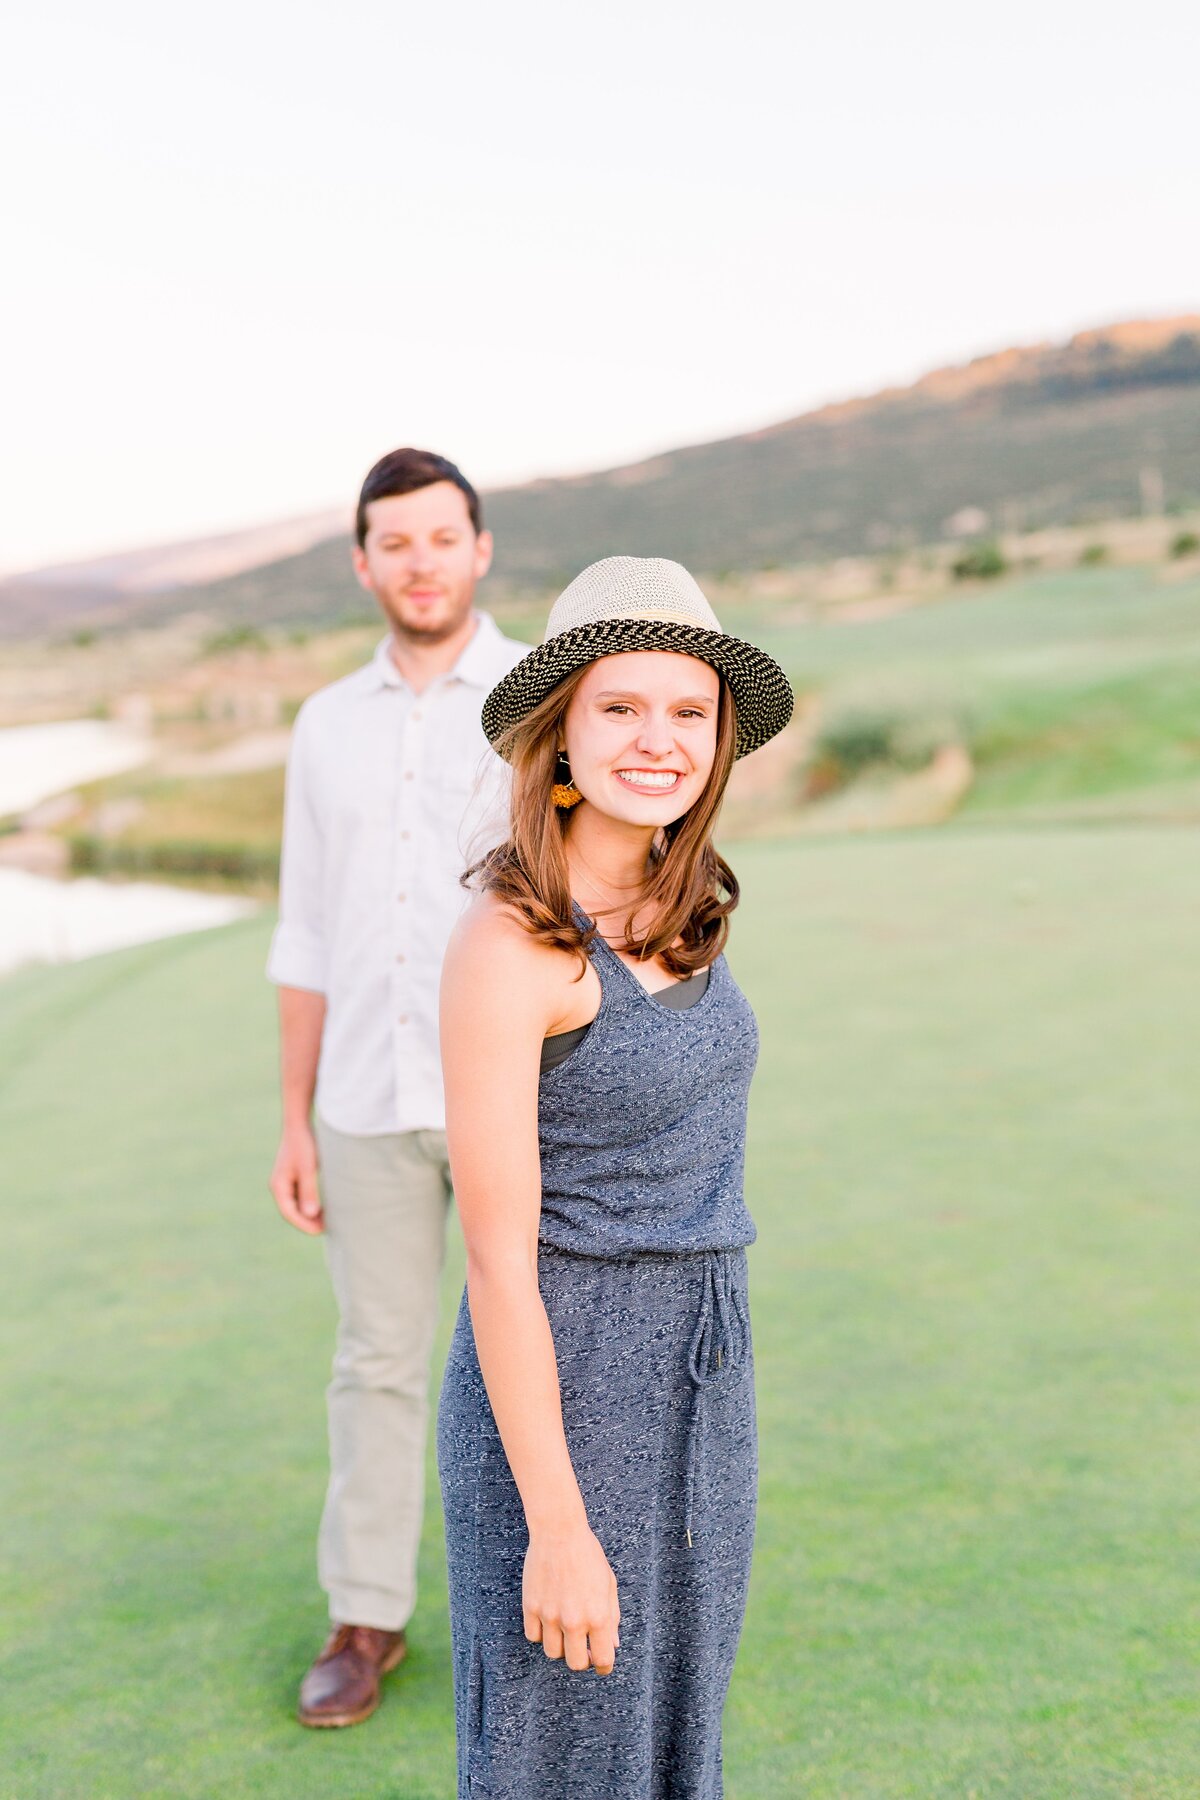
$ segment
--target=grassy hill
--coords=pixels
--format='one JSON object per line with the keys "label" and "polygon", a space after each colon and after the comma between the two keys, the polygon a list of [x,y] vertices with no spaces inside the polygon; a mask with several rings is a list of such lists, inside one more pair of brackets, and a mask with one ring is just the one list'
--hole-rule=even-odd
{"label": "grassy hill", "polygon": [[502,578],[550,581],[616,549],[637,554],[671,554],[699,570],[746,569],[935,541],[953,532],[957,514],[978,514],[974,529],[1022,530],[1137,511],[1144,471],[1152,492],[1185,504],[1200,498],[1200,319],[1153,331],[1143,326],[1086,334],[1065,346],[1012,351],[927,377],[915,386],[835,407],[744,436],[676,451],[634,467],[490,495],[487,508],[498,540],[497,571]]}
{"label": "grassy hill", "polygon": [[[1043,526],[1200,505],[1200,315],[1172,320],[1129,323],[1081,334],[1068,343],[1009,350],[927,376],[912,386],[837,405],[746,435],[676,450],[641,463],[569,480],[548,480],[486,495],[485,510],[498,539],[494,587],[556,589],[587,562],[610,553],[669,554],[707,575],[896,549],[982,531],[1031,531]],[[13,581],[0,585],[0,636],[69,628],[72,621],[103,625],[149,623],[196,609],[228,621],[310,623],[364,616],[368,604],[349,574],[347,539],[340,536],[225,578],[152,592]]]}
{"label": "grassy hill", "polygon": [[[1194,1696],[1200,1610],[1197,1251],[1197,862],[1190,832],[1153,827],[740,846],[734,859],[745,890],[731,957],[760,1017],[764,1049],[752,1103],[748,1193],[761,1233],[751,1261],[764,1473],[752,1600],[726,1721],[729,1800],[1193,1800],[1200,1787],[1200,1732]],[[280,1225],[265,1189],[277,1123],[273,1008],[262,972],[266,919],[7,981],[0,1015],[0,1122],[9,1200],[0,1341],[4,1418],[4,1800],[325,1800],[451,1800],[453,1734],[443,1552],[432,1472],[412,1654],[375,1719],[347,1734],[303,1733],[292,1720],[296,1681],[324,1630],[312,1562],[324,1477],[323,1401],[333,1313],[319,1248]],[[457,1244],[446,1277],[441,1345],[463,1268]]]}

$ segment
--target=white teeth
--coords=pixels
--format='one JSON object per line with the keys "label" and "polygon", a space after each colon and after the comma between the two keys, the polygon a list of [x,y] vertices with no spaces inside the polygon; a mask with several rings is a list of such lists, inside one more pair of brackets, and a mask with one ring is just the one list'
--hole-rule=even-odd
{"label": "white teeth", "polygon": [[668,789],[674,786],[679,778],[678,772],[668,771],[621,770],[616,772],[621,780],[628,784],[649,789]]}

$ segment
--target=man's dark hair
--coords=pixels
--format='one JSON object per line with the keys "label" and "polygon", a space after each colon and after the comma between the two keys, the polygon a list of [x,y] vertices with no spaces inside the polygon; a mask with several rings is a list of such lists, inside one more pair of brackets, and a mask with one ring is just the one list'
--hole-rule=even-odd
{"label": "man's dark hair", "polygon": [[374,500],[415,491],[442,481],[449,481],[459,488],[466,500],[472,525],[477,536],[483,527],[482,510],[478,494],[455,464],[438,454],[410,447],[394,450],[380,459],[368,473],[361,488],[356,515],[356,536],[359,547],[363,547],[368,528],[367,507]]}

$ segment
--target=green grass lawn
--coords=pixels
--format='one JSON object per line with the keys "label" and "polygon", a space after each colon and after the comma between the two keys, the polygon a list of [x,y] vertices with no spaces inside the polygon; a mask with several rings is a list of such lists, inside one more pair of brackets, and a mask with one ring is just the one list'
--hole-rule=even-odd
{"label": "green grass lawn", "polygon": [[[939,834],[735,847],[745,893],[731,957],[763,1023],[748,1180],[761,1235],[752,1261],[763,1453],[761,1521],[751,1605],[726,1722],[729,1800],[1109,1800],[1193,1800],[1200,1791],[1200,1387],[1197,907],[1200,867],[1194,835],[1153,828]],[[324,1477],[323,1396],[333,1315],[319,1248],[279,1224],[264,1186],[275,1130],[273,1001],[262,975],[267,919],[59,969],[28,972],[0,986],[0,1136],[5,1146],[3,1741],[0,1787],[4,1800],[276,1797],[280,1800],[449,1800],[454,1787],[444,1568],[432,1478],[412,1655],[373,1720],[347,1733],[306,1733],[291,1721],[296,1684],[324,1629],[311,1563]],[[462,1264],[456,1253],[446,1281],[445,1327]]]}
{"label": "green grass lawn", "polygon": [[1200,580],[1168,578],[1148,566],[1026,573],[874,620],[843,624],[832,618],[785,623],[768,607],[747,608],[730,626],[773,651],[802,689],[818,690],[835,709],[842,697],[882,695],[920,715],[947,709],[965,712],[977,778],[962,807],[963,817],[976,819],[1138,817],[1200,819]]}
{"label": "green grass lawn", "polygon": [[965,814],[999,814],[1099,801],[1127,805],[1140,794],[1169,809],[1171,794],[1188,792],[1192,820],[1200,816],[1200,657],[1172,659],[1166,656],[1146,667],[1096,674],[1085,669],[1068,683],[1001,689],[987,708],[973,745],[978,777],[966,801]]}

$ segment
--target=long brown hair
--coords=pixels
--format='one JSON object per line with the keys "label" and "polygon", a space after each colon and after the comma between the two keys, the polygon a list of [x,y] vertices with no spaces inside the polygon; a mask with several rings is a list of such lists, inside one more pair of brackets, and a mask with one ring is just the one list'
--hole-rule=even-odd
{"label": "long brown hair", "polygon": [[[502,739],[500,746],[513,767],[509,837],[465,873],[463,883],[494,895],[515,911],[527,930],[541,941],[581,956],[581,973],[596,926],[581,930],[572,909],[565,838],[569,815],[551,801],[563,719],[589,664],[563,680]],[[656,834],[648,862],[645,884],[626,919],[623,949],[642,960],[658,958],[673,975],[683,978],[709,965],[723,949],[740,890],[732,870],[714,846],[712,834],[734,759],[736,728],[734,700],[724,678],[720,679],[715,757],[705,789],[686,813]],[[634,917],[648,910],[649,924],[640,939],[633,934]]]}

